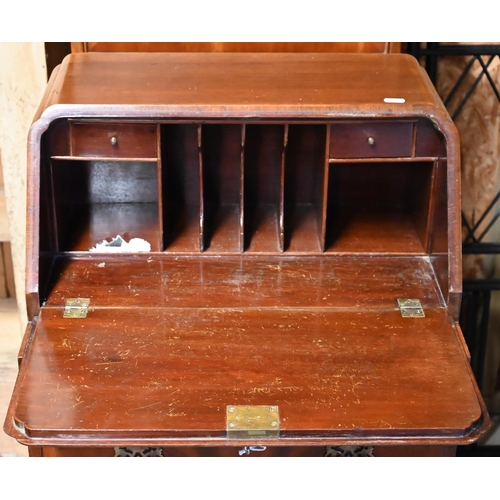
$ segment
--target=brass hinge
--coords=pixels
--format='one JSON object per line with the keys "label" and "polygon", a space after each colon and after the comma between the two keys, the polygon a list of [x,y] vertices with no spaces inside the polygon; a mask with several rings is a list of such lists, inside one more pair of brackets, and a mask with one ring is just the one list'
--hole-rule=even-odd
{"label": "brass hinge", "polygon": [[258,406],[227,406],[227,437],[230,439],[265,438],[279,438],[279,434],[280,428],[278,406],[256,405]]}
{"label": "brass hinge", "polygon": [[397,299],[398,304],[402,317],[425,317],[424,311],[422,307],[421,303],[419,299]]}
{"label": "brass hinge", "polygon": [[70,298],[66,300],[65,307],[63,315],[64,318],[86,318],[90,302],[90,298]]}

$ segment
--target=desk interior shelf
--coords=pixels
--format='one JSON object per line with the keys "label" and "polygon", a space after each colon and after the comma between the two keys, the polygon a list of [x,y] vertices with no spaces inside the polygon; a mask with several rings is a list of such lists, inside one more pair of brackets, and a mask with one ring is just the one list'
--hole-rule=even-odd
{"label": "desk interior shelf", "polygon": [[[45,213],[45,224],[55,227],[56,241],[51,244],[59,252],[84,252],[100,241],[120,235],[125,239],[136,237],[149,241],[153,252],[224,254],[294,253],[359,253],[428,254],[437,210],[438,172],[446,168],[446,158],[431,155],[439,152],[439,147],[421,151],[416,140],[418,126],[423,137],[430,135],[427,122],[404,122],[402,143],[390,136],[395,124],[379,121],[360,130],[357,123],[301,122],[256,123],[252,122],[161,122],[150,124],[127,123],[125,127],[147,131],[142,135],[149,146],[138,143],[126,146],[127,136],[120,140],[126,158],[114,152],[112,145],[92,146],[86,154],[81,128],[91,137],[102,135],[101,124],[97,123],[97,132],[92,132],[92,122],[77,125],[78,148],[69,145],[43,165],[42,188],[54,204]],[[59,140],[64,126],[74,129],[76,124],[58,122],[47,134],[49,142]],[[374,142],[373,157],[368,157],[366,135]],[[131,153],[151,154],[146,158],[130,158]],[[440,144],[439,133],[433,129],[435,143]],[[348,158],[346,142],[351,143],[352,153]],[[96,157],[96,150],[109,156]],[[395,153],[391,155],[390,147],[395,142]],[[76,149],[79,156],[70,155]]]}

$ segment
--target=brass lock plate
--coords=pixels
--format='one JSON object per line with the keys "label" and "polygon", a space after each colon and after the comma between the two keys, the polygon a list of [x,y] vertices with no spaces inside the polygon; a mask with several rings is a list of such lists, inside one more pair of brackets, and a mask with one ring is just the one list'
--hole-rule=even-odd
{"label": "brass lock plate", "polygon": [[232,439],[261,438],[279,438],[280,426],[278,406],[257,405],[251,406],[234,406],[232,405],[227,407],[227,438]]}

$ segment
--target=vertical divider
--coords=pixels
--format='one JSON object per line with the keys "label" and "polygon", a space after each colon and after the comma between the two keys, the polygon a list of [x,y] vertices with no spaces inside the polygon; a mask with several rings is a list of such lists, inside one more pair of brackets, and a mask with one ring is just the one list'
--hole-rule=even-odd
{"label": "vertical divider", "polygon": [[204,195],[204,184],[203,165],[202,142],[202,124],[199,124],[197,129],[198,143],[198,153],[199,175],[199,187],[200,191],[199,196],[199,239],[199,246],[200,252],[203,252],[205,248],[204,227],[205,218]]}
{"label": "vertical divider", "polygon": [[415,158],[416,154],[417,138],[417,123],[415,122],[411,125],[413,126],[412,131],[412,142],[411,157],[414,158]]}
{"label": "vertical divider", "polygon": [[289,124],[284,124],[283,148],[281,158],[280,185],[279,217],[279,251],[283,252],[285,248],[285,175],[286,153],[287,148],[288,144],[288,140]]}
{"label": "vertical divider", "polygon": [[241,141],[240,164],[240,174],[239,213],[239,242],[240,252],[243,253],[245,249],[245,241],[244,220],[245,222],[244,212],[245,198],[244,193],[245,183],[244,185],[245,169],[245,150],[246,128],[246,124],[241,124]]}
{"label": "vertical divider", "polygon": [[157,147],[157,163],[158,205],[158,245],[159,251],[163,251],[164,239],[164,231],[163,208],[163,183],[161,155],[161,142],[160,125],[158,124],[156,125]]}
{"label": "vertical divider", "polygon": [[59,222],[57,217],[56,202],[54,194],[54,186],[53,163],[51,159],[48,163],[49,172],[48,181],[48,187],[50,203],[51,211],[50,217],[53,223],[53,229],[55,237],[54,242],[54,251],[59,253],[61,246],[60,242],[61,236],[59,229]]}
{"label": "vertical divider", "polygon": [[439,196],[439,167],[440,169],[439,161],[433,161],[432,174],[430,193],[430,200],[428,208],[428,213],[426,226],[425,239],[422,243],[426,253],[430,255],[432,250],[431,248],[433,233],[434,235],[434,220],[436,208],[437,200]]}
{"label": "vertical divider", "polygon": [[322,252],[326,252],[326,238],[327,228],[328,196],[328,192],[330,172],[329,154],[330,146],[330,139],[331,127],[327,125],[326,133],[325,156],[322,184],[322,196],[320,216],[320,247]]}

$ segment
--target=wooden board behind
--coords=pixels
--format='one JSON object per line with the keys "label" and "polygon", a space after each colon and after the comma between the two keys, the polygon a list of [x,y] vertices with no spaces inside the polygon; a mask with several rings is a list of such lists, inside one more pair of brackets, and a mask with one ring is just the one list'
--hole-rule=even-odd
{"label": "wooden board behind", "polygon": [[380,53],[401,52],[401,42],[71,42],[71,52],[317,52]]}

